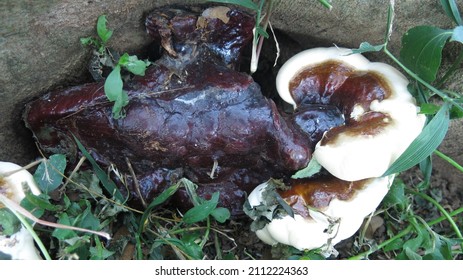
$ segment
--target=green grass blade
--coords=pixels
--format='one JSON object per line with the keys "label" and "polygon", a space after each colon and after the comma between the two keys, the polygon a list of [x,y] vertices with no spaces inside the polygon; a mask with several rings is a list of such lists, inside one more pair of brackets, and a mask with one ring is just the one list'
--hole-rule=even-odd
{"label": "green grass blade", "polygon": [[458,7],[455,1],[453,0],[442,0],[440,1],[443,8],[448,17],[454,21],[457,25],[462,25],[463,23],[459,12]]}
{"label": "green grass blade", "polygon": [[121,202],[125,202],[124,198],[119,190],[113,181],[109,178],[108,177],[105,171],[98,165],[94,159],[89,153],[78,139],[73,135],[73,137],[76,142],[79,149],[91,164],[94,170],[94,171],[98,178],[102,183],[106,190],[118,200]]}
{"label": "green grass blade", "polygon": [[449,103],[445,103],[431,121],[427,124],[423,130],[400,157],[395,161],[383,175],[386,176],[404,171],[423,161],[436,150],[444,138],[447,132],[450,120],[449,115]]}

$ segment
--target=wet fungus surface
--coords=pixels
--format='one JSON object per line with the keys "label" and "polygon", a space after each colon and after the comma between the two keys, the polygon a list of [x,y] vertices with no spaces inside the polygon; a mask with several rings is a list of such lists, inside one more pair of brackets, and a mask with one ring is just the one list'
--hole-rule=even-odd
{"label": "wet fungus surface", "polygon": [[[285,112],[263,94],[260,87],[249,74],[239,71],[242,53],[252,40],[255,23],[252,15],[233,7],[164,7],[150,13],[146,19],[146,28],[150,36],[163,47],[162,56],[149,67],[143,77],[135,77],[123,86],[129,97],[124,118],[114,119],[111,112],[112,104],[105,98],[103,82],[90,83],[48,93],[27,105],[24,116],[25,124],[33,133],[42,150],[48,153],[65,153],[72,162],[79,158],[79,151],[73,138],[77,137],[102,167],[114,166],[127,177],[127,187],[118,181],[121,192],[130,196],[130,203],[137,206],[150,201],[173,183],[184,177],[198,185],[198,195],[208,198],[216,191],[220,192],[220,205],[229,208],[235,217],[243,214],[243,203],[255,187],[271,178],[280,178],[289,183],[291,175],[306,166],[320,147],[338,146],[354,137],[372,137],[389,132],[391,126],[397,125],[396,111],[382,108],[392,97],[406,100],[409,114],[416,117],[416,108],[410,97],[397,94],[383,72],[360,67],[339,58],[339,53],[328,48],[329,59],[306,59],[311,65],[292,68],[286,78],[277,78],[278,90],[283,100],[293,105],[294,112]],[[325,191],[307,191],[302,182],[283,195],[291,205],[299,205],[297,196],[304,196],[315,207],[328,205],[332,198],[349,199],[352,195],[352,182],[374,177],[369,173],[358,176],[343,178],[332,172],[343,167],[330,168],[324,161],[325,155],[316,158],[334,176]],[[191,206],[186,192],[178,191],[170,201],[171,206],[185,209]],[[354,163],[341,160],[337,163],[350,165],[354,169],[359,169]],[[389,165],[394,158],[389,156],[381,168]],[[364,65],[366,59],[353,56]],[[404,139],[409,143],[416,133]],[[339,183],[335,177],[341,178],[347,183]],[[399,153],[409,144],[402,144]],[[374,148],[381,149],[384,141]]]}

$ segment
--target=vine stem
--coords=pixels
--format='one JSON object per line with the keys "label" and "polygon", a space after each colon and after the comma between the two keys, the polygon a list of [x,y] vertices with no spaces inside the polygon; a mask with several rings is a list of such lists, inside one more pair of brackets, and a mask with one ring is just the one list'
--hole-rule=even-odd
{"label": "vine stem", "polygon": [[463,167],[454,160],[448,156],[441,152],[437,150],[434,151],[435,154],[443,159],[456,168],[461,172],[463,172]]}
{"label": "vine stem", "polygon": [[[463,239],[463,236],[455,222],[450,215],[436,200],[429,196],[423,193],[414,191],[415,190],[409,190],[409,192],[422,198],[436,206],[437,208],[448,221],[451,225],[458,238]],[[461,245],[463,249],[463,242]]]}
{"label": "vine stem", "polygon": [[425,81],[414,73],[414,72],[409,69],[394,56],[385,46],[383,50],[386,55],[388,56],[397,64],[409,75],[426,87],[433,92],[439,96],[445,101],[447,101],[461,110],[463,110],[463,107],[445,94]]}

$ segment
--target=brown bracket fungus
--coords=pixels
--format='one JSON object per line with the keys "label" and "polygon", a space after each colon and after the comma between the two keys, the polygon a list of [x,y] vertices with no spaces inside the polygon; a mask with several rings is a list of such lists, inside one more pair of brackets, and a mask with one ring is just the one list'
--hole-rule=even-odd
{"label": "brown bracket fungus", "polygon": [[303,109],[305,106],[319,104],[324,106],[329,105],[337,107],[344,117],[344,124],[332,128],[325,132],[322,139],[316,145],[313,156],[322,166],[335,176],[343,180],[353,181],[382,176],[389,167],[405,150],[421,131],[425,122],[425,116],[420,114],[414,99],[407,89],[408,81],[399,71],[387,64],[378,62],[371,62],[360,54],[352,54],[351,50],[342,48],[333,47],[309,49],[294,56],[283,65],[277,76],[277,88],[282,99],[293,105],[295,109]]}
{"label": "brown bracket fungus", "polygon": [[[368,179],[354,182],[343,181],[331,176],[314,179],[298,179],[291,182],[288,190],[275,190],[269,182],[261,184],[249,195],[247,203],[249,209],[259,209],[268,213],[264,214],[255,212],[249,216],[257,222],[264,220],[261,226],[255,229],[256,235],[264,242],[271,245],[279,243],[289,245],[301,250],[321,249],[324,255],[330,255],[333,251],[333,246],[341,241],[350,237],[359,229],[365,217],[374,211],[387,193],[394,177],[392,176]],[[266,202],[265,196],[276,191],[293,210],[293,217],[281,209],[276,212],[278,205]],[[271,215],[271,220],[267,218]]]}
{"label": "brown bracket fungus", "polygon": [[[40,192],[31,174],[26,170],[21,170],[22,167],[13,163],[7,162],[0,162],[0,194],[15,203],[20,203],[25,196],[24,188],[28,188],[34,194],[39,194]],[[40,255],[35,248],[35,243],[32,236],[25,227],[21,226],[19,230],[10,236],[0,234],[0,253],[12,259],[41,259]],[[5,206],[0,203],[0,208]]]}
{"label": "brown bracket fungus", "polygon": [[[381,177],[391,164],[400,156],[421,131],[425,122],[425,116],[420,114],[414,99],[407,89],[408,81],[402,74],[392,67],[383,63],[372,63],[360,54],[352,54],[351,50],[333,47],[310,49],[297,54],[284,64],[277,76],[277,88],[281,98],[293,106],[297,114],[318,106],[324,110],[329,109],[330,126],[322,125],[326,129],[315,147],[313,157],[325,170],[309,178],[290,180],[288,186],[280,186],[269,181],[260,185],[249,195],[245,208],[246,213],[254,220],[252,228],[260,239],[271,245],[279,243],[290,245],[300,250],[321,248],[324,255],[331,255],[335,244],[353,235],[360,227],[364,218],[376,209],[388,191],[395,175]],[[295,119],[297,123],[305,132],[303,118]]]}

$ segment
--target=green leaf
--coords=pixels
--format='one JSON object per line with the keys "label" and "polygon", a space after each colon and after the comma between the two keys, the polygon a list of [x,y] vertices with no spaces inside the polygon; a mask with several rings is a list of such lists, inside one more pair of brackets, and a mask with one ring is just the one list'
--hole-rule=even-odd
{"label": "green leaf", "polygon": [[76,220],[75,225],[82,228],[93,230],[98,230],[100,226],[100,222],[98,218],[92,213],[92,209],[89,201],[85,200],[86,207],[83,213],[76,217]]}
{"label": "green leaf", "polygon": [[105,260],[107,259],[115,253],[115,252],[107,250],[97,236],[95,235],[94,239],[96,247],[90,247],[89,251],[91,256],[90,259],[91,260]]}
{"label": "green leaf", "polygon": [[440,1],[443,8],[448,17],[454,21],[457,25],[462,25],[462,19],[461,19],[457,4],[456,4],[454,0],[442,0]]}
{"label": "green leaf", "polygon": [[21,223],[15,215],[7,208],[0,208],[0,235],[7,236],[13,235],[15,233],[19,231],[21,227]]}
{"label": "green leaf", "polygon": [[386,207],[391,207],[397,205],[399,206],[401,210],[403,210],[407,208],[408,202],[404,189],[405,189],[405,185],[403,181],[399,179],[395,179],[390,189],[387,194],[384,198],[382,202]]}
{"label": "green leaf", "polygon": [[49,193],[57,188],[61,185],[63,179],[63,175],[66,165],[66,156],[61,154],[51,155],[48,160],[46,160],[39,165],[33,176],[41,191],[45,193]]}
{"label": "green leaf", "polygon": [[58,211],[62,210],[62,206],[53,204],[49,201],[50,197],[48,195],[44,194],[35,195],[31,192],[26,192],[25,194],[25,198],[22,200],[26,200],[28,201],[33,205],[41,209],[55,212]]}
{"label": "green leaf", "polygon": [[317,162],[315,158],[313,158],[309,161],[308,166],[296,172],[291,178],[296,179],[304,178],[308,178],[312,176],[320,171],[322,166]]}
{"label": "green leaf", "polygon": [[104,44],[109,40],[112,35],[112,31],[108,30],[106,25],[107,21],[106,16],[104,15],[102,15],[98,17],[97,24],[97,33],[99,37],[103,43]]}
{"label": "green leaf", "polygon": [[188,224],[196,223],[205,219],[213,212],[216,207],[218,203],[219,196],[219,192],[215,192],[212,196],[210,200],[207,200],[201,204],[193,207],[186,212],[183,217],[183,221]]}
{"label": "green leaf", "polygon": [[420,105],[420,113],[422,114],[433,115],[437,113],[441,107],[441,106],[436,104],[430,103],[424,103]]}
{"label": "green leaf", "polygon": [[112,109],[113,118],[116,119],[122,118],[125,117],[125,113],[122,112],[123,107],[125,107],[129,102],[127,92],[124,91],[123,90],[121,94],[115,102]]}
{"label": "green leaf", "polygon": [[389,168],[382,176],[386,176],[401,172],[406,170],[421,162],[434,152],[434,151],[440,144],[444,138],[447,132],[450,120],[449,115],[449,103],[445,103],[438,112],[424,128],[418,136],[403,153]]}
{"label": "green leaf", "polygon": [[250,9],[254,11],[258,11],[259,9],[258,5],[256,4],[251,0],[208,0],[208,2],[212,2],[228,4],[232,4],[237,5]]}
{"label": "green leaf", "polygon": [[116,101],[121,98],[121,96],[123,92],[123,82],[121,76],[121,68],[118,64],[111,72],[106,79],[104,86],[104,91],[108,99],[108,100],[113,102]]}
{"label": "green leaf", "polygon": [[106,190],[118,200],[123,203],[124,199],[121,193],[115,184],[109,177],[103,169],[101,169],[94,159],[89,153],[78,139],[73,135],[74,140],[75,140],[77,145],[83,156],[87,158],[87,159],[91,164],[93,169]]}
{"label": "green leaf", "polygon": [[[67,229],[55,228],[52,234],[52,236],[58,239],[59,240],[65,240],[74,237],[78,236],[77,235],[74,231]],[[71,226],[72,222],[70,218],[66,212],[64,212],[59,215],[59,219],[58,222],[59,224]]]}
{"label": "green leaf", "polygon": [[450,41],[456,41],[462,43],[463,43],[463,26],[458,26],[453,29],[452,35],[450,39]]}
{"label": "green leaf", "polygon": [[212,211],[210,215],[213,216],[216,221],[220,223],[224,223],[226,220],[230,218],[230,212],[227,208],[219,207]]}
{"label": "green leaf", "polygon": [[138,60],[137,56],[130,56],[135,58],[136,59],[131,59],[127,65],[125,67],[128,71],[136,75],[140,76],[144,76],[145,74],[146,69],[148,65],[149,64],[144,61],[140,60]]}
{"label": "green leaf", "polygon": [[385,44],[377,45],[372,45],[368,42],[362,42],[359,47],[358,49],[352,49],[352,54],[362,53],[367,52],[376,52],[380,51],[384,48]]}
{"label": "green leaf", "polygon": [[402,48],[400,53],[400,57],[403,64],[427,82],[432,82],[436,79],[436,75],[441,63],[442,55],[442,51],[446,43],[453,33],[453,30],[445,30],[432,26],[418,26],[410,29],[402,38]]}

